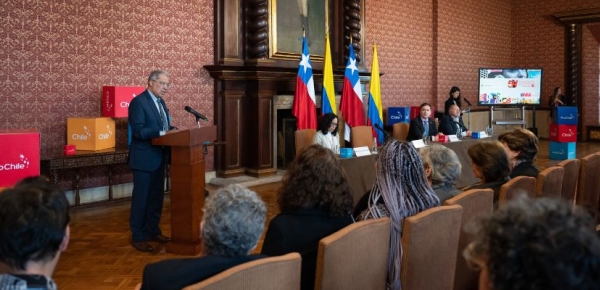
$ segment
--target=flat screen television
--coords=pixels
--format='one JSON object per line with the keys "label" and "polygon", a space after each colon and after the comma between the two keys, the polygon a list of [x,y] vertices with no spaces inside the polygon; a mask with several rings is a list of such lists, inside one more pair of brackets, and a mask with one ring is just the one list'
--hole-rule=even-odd
{"label": "flat screen television", "polygon": [[478,105],[483,106],[507,106],[522,105],[533,106],[540,105],[541,100],[542,68],[479,68],[479,82]]}

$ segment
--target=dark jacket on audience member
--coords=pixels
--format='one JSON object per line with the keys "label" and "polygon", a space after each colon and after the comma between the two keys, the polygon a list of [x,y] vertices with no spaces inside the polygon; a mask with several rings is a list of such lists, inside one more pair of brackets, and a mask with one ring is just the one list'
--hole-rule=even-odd
{"label": "dark jacket on audience member", "polygon": [[315,208],[311,209],[304,209],[292,212],[282,212],[272,219],[269,225],[263,244],[261,253],[270,256],[276,256],[298,251],[302,257],[301,284],[301,290],[314,289],[315,279],[316,263],[318,248],[318,244],[321,239],[340,230],[353,222],[350,213],[341,217],[332,217],[324,210]]}
{"label": "dark jacket on audience member", "polygon": [[522,162],[515,166],[512,170],[510,174],[510,178],[514,178],[518,176],[528,176],[532,177],[537,178],[538,174],[539,174],[539,170],[533,163],[529,162]]}
{"label": "dark jacket on audience member", "polygon": [[[423,124],[423,122],[420,116],[418,116],[412,120],[411,121],[409,126],[409,130],[407,138],[407,141],[411,141],[415,140],[422,139],[423,135],[425,131]],[[431,118],[428,119],[429,131],[429,136],[434,136],[438,134],[438,131],[436,127],[435,120]]]}
{"label": "dark jacket on audience member", "polygon": [[265,255],[252,255],[240,257],[229,257],[214,255],[208,255],[203,257],[195,258],[169,259],[146,265],[143,273],[142,290],[150,290],[154,289],[159,290],[179,289],[202,281],[228,269],[247,262],[266,257]]}
{"label": "dark jacket on audience member", "polygon": [[[457,129],[458,127],[456,121],[449,115],[447,115],[442,118],[441,119],[439,125],[439,131],[444,134],[447,135],[456,135],[457,133]],[[461,132],[466,132],[468,129],[464,124],[462,117],[459,117],[458,125],[461,127]]]}
{"label": "dark jacket on audience member", "polygon": [[475,189],[484,189],[489,188],[493,190],[494,192],[493,200],[494,206],[496,206],[499,199],[499,194],[501,186],[505,184],[506,182],[510,180],[510,178],[505,179],[507,180],[484,183],[480,183],[464,188],[465,192],[466,190]]}
{"label": "dark jacket on audience member", "polygon": [[451,186],[446,186],[445,184],[439,183],[441,184],[436,184],[432,185],[432,189],[433,189],[435,194],[439,199],[441,205],[446,200],[454,197],[462,192],[460,189],[455,188]]}

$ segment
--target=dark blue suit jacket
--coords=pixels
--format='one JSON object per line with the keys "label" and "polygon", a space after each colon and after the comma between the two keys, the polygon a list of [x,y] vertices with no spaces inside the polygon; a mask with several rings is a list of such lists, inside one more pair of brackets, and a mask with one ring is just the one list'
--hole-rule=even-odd
{"label": "dark blue suit jacket", "polygon": [[[439,131],[446,135],[455,135],[457,132],[457,126],[454,120],[450,115],[445,115],[441,120],[439,124]],[[458,124],[460,125],[461,129],[462,132],[466,132],[468,129],[464,124],[462,117],[459,117],[459,121]]]}
{"label": "dark blue suit jacket", "polygon": [[[412,120],[411,121],[409,126],[409,130],[407,138],[407,141],[411,141],[415,140],[422,139],[425,130],[420,116],[418,116]],[[435,120],[431,118],[428,119],[429,131],[429,136],[434,136],[438,134],[437,128],[435,124]]]}
{"label": "dark blue suit jacket", "polygon": [[[132,137],[131,143],[129,149],[129,164],[132,169],[138,170],[153,171],[157,169],[161,163],[165,153],[162,146],[152,146],[151,140],[160,136],[160,132],[163,128],[161,117],[153,100],[147,90],[137,96],[131,101],[128,109],[129,119],[129,124],[131,129]],[[167,116],[170,116],[164,100],[160,99]]]}
{"label": "dark blue suit jacket", "polygon": [[180,289],[185,287],[202,281],[235,266],[251,261],[266,257],[258,254],[241,257],[229,257],[214,255],[208,255],[203,257],[195,258],[170,259],[146,265],[143,273],[142,290],[148,290],[155,289],[159,290]]}

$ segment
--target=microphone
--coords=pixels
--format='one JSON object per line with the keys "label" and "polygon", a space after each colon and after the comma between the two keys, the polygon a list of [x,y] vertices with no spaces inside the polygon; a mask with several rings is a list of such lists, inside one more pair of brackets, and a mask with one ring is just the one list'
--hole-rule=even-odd
{"label": "microphone", "polygon": [[463,98],[468,105],[469,106],[471,106],[471,103],[465,98]]}
{"label": "microphone", "polygon": [[384,134],[386,138],[391,136],[390,135],[390,134],[381,127],[379,123],[375,123],[374,126],[375,128],[384,133]]}
{"label": "microphone", "polygon": [[202,114],[196,111],[190,107],[189,106],[185,106],[184,110],[194,115],[197,119],[201,119],[205,121],[209,121],[207,120],[209,119]]}

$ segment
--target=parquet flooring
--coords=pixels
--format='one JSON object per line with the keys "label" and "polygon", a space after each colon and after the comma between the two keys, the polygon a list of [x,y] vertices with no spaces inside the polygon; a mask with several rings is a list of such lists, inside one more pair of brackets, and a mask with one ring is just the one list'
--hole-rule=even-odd
{"label": "parquet flooring", "polygon": [[[71,211],[71,237],[69,247],[61,256],[53,277],[61,290],[96,289],[132,289],[140,282],[144,266],[149,263],[179,256],[165,253],[164,247],[160,246],[155,253],[144,253],[136,251],[130,244],[129,221],[129,210],[130,204],[129,200],[125,200],[89,208],[77,208]],[[259,194],[268,205],[267,224],[278,212],[276,200],[276,193],[281,184],[276,183],[250,187]],[[542,140],[540,146],[537,163],[538,167],[542,170],[559,162],[548,158],[548,141]],[[577,157],[583,157],[587,154],[600,151],[600,143],[577,143]],[[165,201],[161,223],[161,227],[164,233],[169,235],[170,231],[169,197]],[[263,235],[255,252],[259,252],[262,246]]]}

